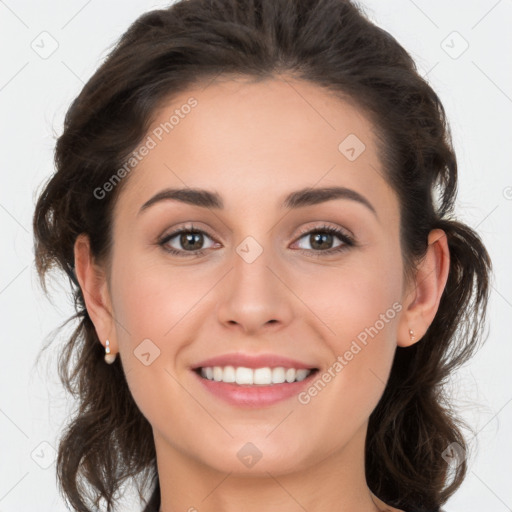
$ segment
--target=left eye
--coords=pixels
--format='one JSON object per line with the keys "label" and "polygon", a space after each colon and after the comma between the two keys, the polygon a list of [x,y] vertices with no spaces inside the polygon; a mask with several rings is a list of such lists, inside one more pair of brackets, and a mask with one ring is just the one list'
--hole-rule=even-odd
{"label": "left eye", "polygon": [[[310,248],[300,248],[304,251],[316,253],[315,256],[323,254],[329,254],[342,251],[348,247],[354,245],[352,238],[339,229],[328,226],[322,226],[302,233],[302,235],[299,240],[303,238],[309,242]],[[341,241],[339,244],[331,247],[327,247],[334,243],[335,238]]]}

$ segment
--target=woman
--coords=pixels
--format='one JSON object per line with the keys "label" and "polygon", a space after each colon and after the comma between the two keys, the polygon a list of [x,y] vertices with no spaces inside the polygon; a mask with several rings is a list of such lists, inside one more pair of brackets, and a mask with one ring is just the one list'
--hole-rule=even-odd
{"label": "woman", "polygon": [[226,0],[189,0],[144,15],[134,23],[70,107],[56,149],[56,171],[39,197],[34,218],[37,268],[43,284],[50,267],[62,268],[71,279],[79,324],[61,357],[61,378],[81,404],[59,445],[57,465],[61,489],[74,510],[89,511],[104,501],[112,511],[121,485],[130,477],[138,477],[141,499],[149,481],[153,487],[145,511],[276,511],[317,510],[437,512],[460,485],[466,473],[465,441],[441,387],[451,373],[471,356],[481,338],[487,303],[491,260],[477,233],[453,217],[458,167],[440,99],[418,74],[410,56],[388,33],[374,25],[350,1]]}

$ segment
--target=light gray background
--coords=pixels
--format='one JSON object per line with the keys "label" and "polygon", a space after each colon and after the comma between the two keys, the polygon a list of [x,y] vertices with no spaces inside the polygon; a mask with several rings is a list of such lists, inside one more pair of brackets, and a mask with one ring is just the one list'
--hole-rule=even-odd
{"label": "light gray background", "polygon": [[[61,133],[63,117],[69,104],[107,54],[109,48],[139,15],[154,8],[167,6],[169,2],[74,0],[68,1],[0,0],[0,40],[4,53],[0,68],[1,152],[0,222],[1,232],[0,310],[3,335],[0,380],[0,512],[66,511],[56,487],[54,450],[72,403],[59,385],[52,359],[44,358],[38,367],[34,360],[46,336],[74,312],[65,280],[53,284],[53,305],[44,297],[38,285],[33,262],[31,223],[36,194],[44,180],[52,173],[54,137]],[[478,433],[472,444],[469,475],[462,487],[446,506],[448,512],[512,511],[512,443],[510,434],[512,423],[512,349],[509,320],[512,315],[512,273],[509,268],[512,245],[512,166],[511,146],[512,92],[512,0],[451,1],[439,0],[364,0],[363,4],[373,20],[394,35],[413,57],[444,103],[451,126],[460,169],[458,209],[459,217],[480,233],[496,265],[489,311],[489,336],[485,346],[465,369],[453,377],[453,392],[462,414]],[[140,511],[138,503],[128,494],[124,510]],[[55,44],[59,45],[51,55],[45,55]]]}

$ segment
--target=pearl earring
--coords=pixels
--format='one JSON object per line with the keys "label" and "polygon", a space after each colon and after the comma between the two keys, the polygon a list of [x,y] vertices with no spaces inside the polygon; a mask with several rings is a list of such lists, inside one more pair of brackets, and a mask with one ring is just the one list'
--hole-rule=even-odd
{"label": "pearl earring", "polygon": [[416,339],[416,338],[414,334],[414,331],[411,329],[409,329],[409,334],[412,342],[413,341]]}
{"label": "pearl earring", "polygon": [[111,364],[115,361],[117,354],[111,354],[110,343],[108,339],[106,341],[105,354],[104,358],[106,363]]}

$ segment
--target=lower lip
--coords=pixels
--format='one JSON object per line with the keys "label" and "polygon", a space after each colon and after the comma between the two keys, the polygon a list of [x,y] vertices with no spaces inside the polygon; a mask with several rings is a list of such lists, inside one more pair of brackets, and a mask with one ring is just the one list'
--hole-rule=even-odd
{"label": "lower lip", "polygon": [[238,407],[255,408],[269,406],[292,397],[300,393],[303,389],[309,385],[312,378],[316,375],[317,371],[312,372],[307,378],[299,382],[287,383],[268,385],[240,385],[210,380],[204,378],[194,371],[195,376],[208,391],[229,403]]}

